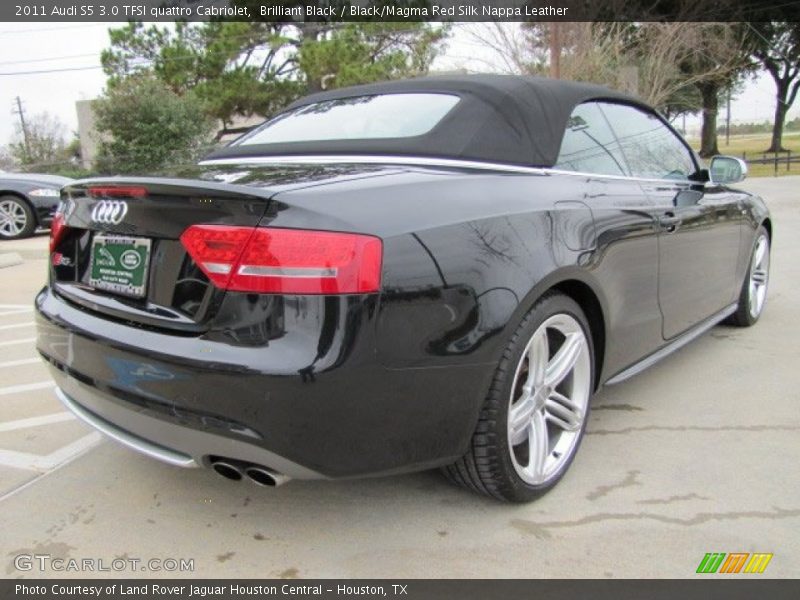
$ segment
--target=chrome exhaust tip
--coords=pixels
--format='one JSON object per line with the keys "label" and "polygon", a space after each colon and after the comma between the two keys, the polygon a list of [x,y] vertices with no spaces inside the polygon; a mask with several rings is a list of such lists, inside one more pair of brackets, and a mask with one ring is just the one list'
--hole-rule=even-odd
{"label": "chrome exhaust tip", "polygon": [[260,486],[269,487],[276,487],[282,485],[290,480],[290,478],[284,475],[272,471],[263,467],[257,466],[251,466],[245,469],[245,474],[249,477],[251,481]]}
{"label": "chrome exhaust tip", "polygon": [[234,465],[223,461],[218,461],[211,464],[214,471],[227,479],[234,481],[241,481],[243,477],[243,473],[241,469]]}

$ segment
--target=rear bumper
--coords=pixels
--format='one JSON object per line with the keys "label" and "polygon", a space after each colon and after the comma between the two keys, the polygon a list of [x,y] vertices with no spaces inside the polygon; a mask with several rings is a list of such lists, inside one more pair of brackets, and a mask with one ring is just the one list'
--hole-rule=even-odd
{"label": "rear bumper", "polygon": [[[216,330],[202,335],[181,335],[131,326],[79,308],[46,287],[37,297],[38,350],[47,361],[63,403],[84,421],[125,445],[163,461],[184,467],[209,466],[211,456],[255,463],[297,479],[355,477],[420,470],[449,463],[466,452],[493,369],[475,365],[438,368],[387,369],[375,358],[375,307],[371,299],[309,299],[300,307],[286,307],[283,333],[268,340],[235,343]],[[294,313],[304,315],[302,322],[289,319]]]}
{"label": "rear bumper", "polygon": [[208,456],[216,456],[230,458],[259,465],[270,465],[271,469],[293,478],[311,479],[324,478],[320,474],[300,466],[257,446],[222,436],[176,425],[114,404],[110,398],[66,375],[60,369],[52,367],[51,372],[58,385],[56,395],[71,412],[86,423],[112,439],[138,452],[165,463],[186,468],[209,467]]}

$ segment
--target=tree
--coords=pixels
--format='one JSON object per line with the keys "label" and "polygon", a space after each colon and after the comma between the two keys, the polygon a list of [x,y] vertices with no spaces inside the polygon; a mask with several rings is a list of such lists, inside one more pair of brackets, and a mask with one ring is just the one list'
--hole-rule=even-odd
{"label": "tree", "polygon": [[297,64],[309,88],[315,90],[328,89],[391,79],[410,77],[426,73],[437,53],[439,43],[443,38],[446,30],[433,28],[420,23],[404,23],[385,22],[381,23],[349,23],[326,32],[315,39],[305,40],[298,50]]}
{"label": "tree", "polygon": [[15,125],[15,132],[9,147],[9,151],[12,157],[21,168],[25,170],[45,169],[68,161],[65,138],[66,127],[58,118],[45,112],[26,117],[25,132],[20,124]]}
{"label": "tree", "polygon": [[130,23],[121,28],[110,30],[111,48],[103,51],[101,59],[111,89],[133,74],[150,73],[178,95],[191,94],[201,101],[203,113],[221,121],[223,129],[229,126],[236,115],[270,114],[299,95],[302,90],[301,83],[291,77],[297,66],[286,55],[292,40],[283,35],[284,25],[272,23],[215,21],[200,24],[176,23],[173,30],[153,25],[146,27],[140,22]]}
{"label": "tree", "polygon": [[[681,114],[703,110],[703,155],[716,153],[716,121],[719,92],[733,85],[753,67],[749,56],[751,48],[741,30],[742,26],[730,23],[681,22],[650,22],[638,23],[583,22],[579,23],[560,23],[557,48],[560,78],[592,82],[633,93],[674,119]],[[543,75],[548,74],[553,50],[551,43],[552,24],[532,23],[521,26],[507,23],[473,25],[472,36],[495,53],[501,69],[510,72]]]}
{"label": "tree", "polygon": [[800,88],[800,21],[794,21],[781,21],[750,23],[749,26],[753,34],[755,47],[754,55],[774,80],[776,87],[776,103],[773,124],[771,143],[766,152],[783,152],[782,141],[785,120],[788,111],[796,99]]}
{"label": "tree", "polygon": [[307,21],[300,23],[215,21],[204,23],[176,23],[174,30],[134,23],[110,31],[111,47],[103,52],[101,59],[111,89],[133,74],[150,73],[178,95],[193,95],[202,102],[204,113],[222,122],[221,136],[237,116],[269,116],[306,92],[339,86],[422,74],[426,73],[446,32],[447,28],[419,23],[331,23],[323,21]]}
{"label": "tree", "polygon": [[98,132],[103,136],[100,142],[96,168],[105,173],[146,173],[174,164],[194,161],[208,150],[213,123],[203,112],[201,102],[192,95],[180,96],[155,77],[144,73],[126,78],[108,89],[105,95],[94,103]]}
{"label": "tree", "polygon": [[694,25],[695,38],[687,41],[695,51],[680,64],[680,71],[688,78],[694,77],[693,85],[699,94],[702,113],[701,142],[699,153],[703,158],[719,154],[717,124],[720,98],[739,83],[743,78],[754,70],[755,66],[751,58],[752,51],[751,38],[745,34],[745,25],[729,23],[704,23]]}
{"label": "tree", "polygon": [[12,170],[17,166],[7,147],[5,146],[0,146],[0,172],[5,171]]}

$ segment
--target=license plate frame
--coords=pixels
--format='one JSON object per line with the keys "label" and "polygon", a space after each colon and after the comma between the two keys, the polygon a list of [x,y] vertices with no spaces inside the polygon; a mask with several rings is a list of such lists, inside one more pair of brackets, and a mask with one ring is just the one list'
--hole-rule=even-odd
{"label": "license plate frame", "polygon": [[147,291],[147,284],[149,276],[149,267],[152,245],[152,240],[140,237],[96,234],[92,239],[89,270],[89,285],[96,289],[135,298],[145,298]]}

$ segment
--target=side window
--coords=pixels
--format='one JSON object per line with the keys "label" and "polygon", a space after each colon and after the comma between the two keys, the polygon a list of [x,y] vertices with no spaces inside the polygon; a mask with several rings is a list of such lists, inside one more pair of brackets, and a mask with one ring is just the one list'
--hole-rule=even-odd
{"label": "side window", "polygon": [[680,139],[654,114],[627,105],[608,103],[601,103],[602,110],[616,135],[631,171],[631,175],[635,177],[657,179],[686,179],[695,173],[697,168],[690,152]]}
{"label": "side window", "polygon": [[557,162],[554,168],[563,170],[608,175],[628,175],[625,161],[615,137],[596,102],[583,103],[575,108],[568,121]]}

